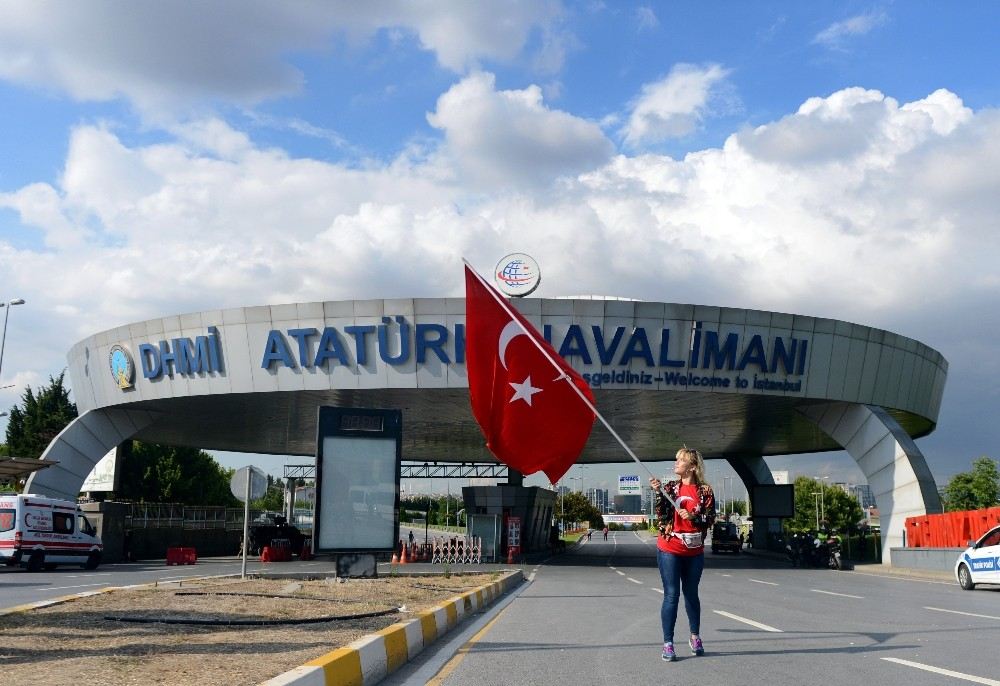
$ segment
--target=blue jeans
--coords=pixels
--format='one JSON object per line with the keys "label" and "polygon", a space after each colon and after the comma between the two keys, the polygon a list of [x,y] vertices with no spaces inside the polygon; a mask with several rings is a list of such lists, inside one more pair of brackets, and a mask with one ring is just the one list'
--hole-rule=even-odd
{"label": "blue jeans", "polygon": [[682,556],[657,550],[657,560],[664,591],[664,596],[661,608],[661,619],[664,642],[673,642],[674,629],[678,611],[678,602],[681,591],[683,591],[685,606],[692,636],[700,633],[700,618],[701,610],[698,589],[704,566],[704,553],[694,556]]}

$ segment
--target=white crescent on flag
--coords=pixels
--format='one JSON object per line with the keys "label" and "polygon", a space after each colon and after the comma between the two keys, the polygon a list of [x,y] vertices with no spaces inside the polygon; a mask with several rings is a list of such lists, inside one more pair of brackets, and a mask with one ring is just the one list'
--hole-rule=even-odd
{"label": "white crescent on flag", "polygon": [[691,496],[685,495],[681,495],[676,499],[675,504],[676,507],[680,507],[685,501],[692,501],[694,504],[695,500]]}
{"label": "white crescent on flag", "polygon": [[499,360],[504,368],[507,369],[507,365],[505,359],[506,350],[511,341],[519,335],[527,335],[523,328],[516,321],[512,320],[502,329],[499,337],[498,350]]}

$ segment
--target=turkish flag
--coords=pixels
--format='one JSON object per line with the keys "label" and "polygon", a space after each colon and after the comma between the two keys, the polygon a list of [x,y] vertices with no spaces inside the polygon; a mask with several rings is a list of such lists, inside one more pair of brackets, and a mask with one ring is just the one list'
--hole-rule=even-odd
{"label": "turkish flag", "polygon": [[[593,404],[593,395],[587,383],[556,352],[530,323],[509,304],[509,312],[503,307],[501,295],[466,265],[466,362],[472,409],[486,439],[486,445],[501,462],[524,474],[543,471],[552,483],[556,483],[572,465],[583,450],[595,419],[594,413],[570,384],[574,384]],[[548,353],[549,359],[539,350],[538,344]]]}

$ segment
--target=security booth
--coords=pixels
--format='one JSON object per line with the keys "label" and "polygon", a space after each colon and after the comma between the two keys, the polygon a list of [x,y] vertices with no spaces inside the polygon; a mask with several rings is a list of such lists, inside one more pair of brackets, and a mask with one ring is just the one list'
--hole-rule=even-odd
{"label": "security booth", "polygon": [[312,543],[315,553],[335,555],[338,577],[377,577],[376,554],[393,552],[399,536],[401,441],[402,416],[399,410],[323,407],[318,408],[316,455],[316,494]]}

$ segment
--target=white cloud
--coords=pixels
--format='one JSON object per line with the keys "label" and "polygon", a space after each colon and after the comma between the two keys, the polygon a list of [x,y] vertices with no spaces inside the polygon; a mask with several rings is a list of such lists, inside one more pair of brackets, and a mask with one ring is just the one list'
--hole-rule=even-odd
{"label": "white cloud", "polygon": [[541,35],[540,48],[546,69],[557,71],[570,37],[558,28],[564,14],[558,0],[503,2],[414,2],[403,0],[376,3],[328,2],[275,3],[262,0],[219,0],[212,2],[135,0],[127,12],[114,0],[96,0],[86,3],[37,2],[0,4],[0,78],[68,93],[77,100],[129,99],[149,116],[208,99],[250,103],[299,91],[304,75],[287,60],[288,53],[323,50],[341,34],[362,43],[380,30],[399,30],[416,37],[421,47],[434,53],[442,66],[460,73],[484,60],[510,61],[520,54],[536,30]]}
{"label": "white cloud", "polygon": [[840,49],[847,38],[864,35],[887,22],[888,17],[884,10],[873,10],[873,11],[855,16],[839,22],[835,22],[818,33],[813,39],[813,43],[820,44],[832,49]]}
{"label": "white cloud", "polygon": [[547,182],[559,176],[590,170],[608,160],[613,153],[613,146],[597,124],[545,107],[539,86],[530,86],[523,90],[496,90],[494,75],[477,72],[451,88],[438,99],[436,111],[428,115],[429,124],[445,133],[444,153],[461,176],[474,186],[489,187],[524,187]]}
{"label": "white cloud", "polygon": [[651,30],[659,27],[660,23],[653,9],[648,6],[640,6],[635,10],[635,14],[639,29],[642,30]]}
{"label": "white cloud", "polygon": [[730,72],[717,64],[702,65],[678,64],[673,67],[668,75],[659,81],[644,85],[639,96],[633,101],[628,121],[621,130],[625,143],[633,148],[643,144],[660,142],[667,139],[686,135],[694,131],[700,122],[709,112],[710,97]]}
{"label": "white cloud", "polygon": [[485,269],[512,249],[532,253],[547,272],[538,296],[590,293],[784,311],[849,320],[897,331],[939,348],[953,363],[947,406],[955,423],[980,415],[967,398],[998,397],[990,383],[1000,372],[996,356],[977,346],[1000,337],[997,216],[1000,210],[1000,114],[993,110],[972,111],[954,94],[943,90],[903,104],[877,91],[851,88],[805,102],[796,112],[762,126],[733,133],[722,147],[696,151],[679,160],[658,154],[614,155],[592,123],[546,107],[537,89],[497,91],[490,75],[475,73],[442,95],[432,117],[445,133],[442,148],[403,154],[386,164],[355,168],[297,157],[262,145],[218,119],[175,128],[172,139],[153,145],[129,144],[106,127],[82,126],[73,131],[61,181],[31,184],[0,196],[0,207],[16,212],[26,231],[40,231],[45,245],[18,248],[0,239],[0,277],[8,293],[29,301],[12,314],[3,369],[40,378],[61,366],[72,342],[117,325],[176,313],[266,303],[365,298],[461,295],[461,255]]}

